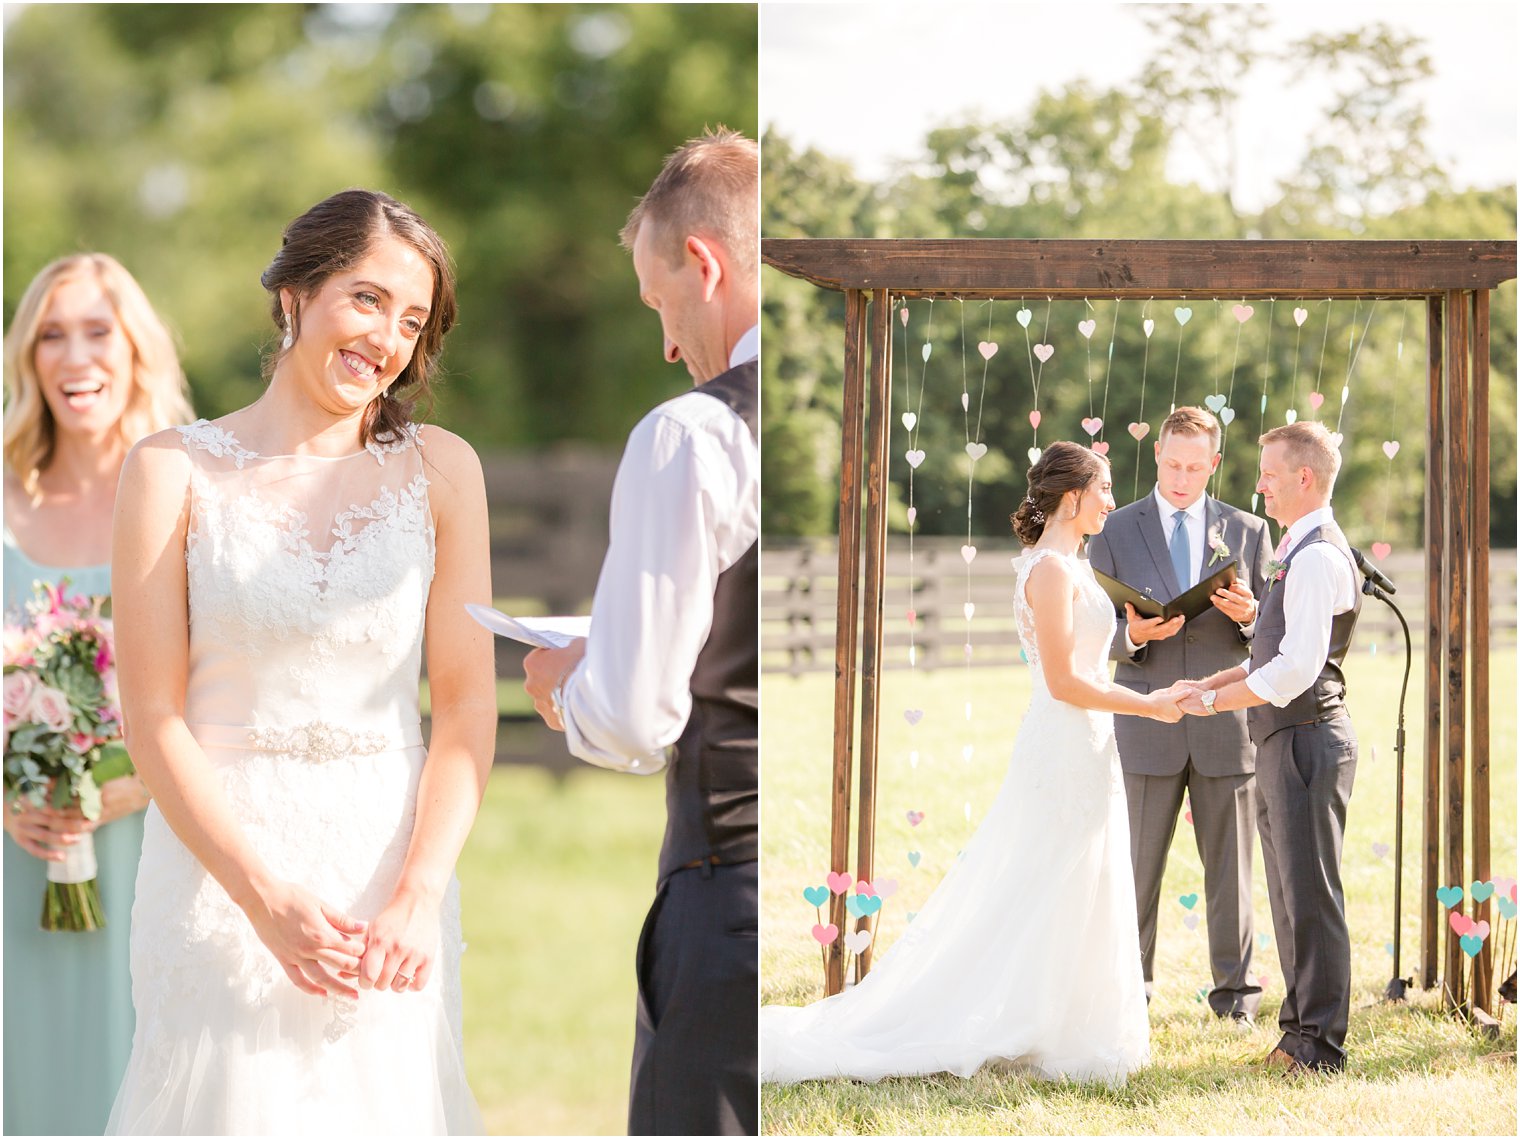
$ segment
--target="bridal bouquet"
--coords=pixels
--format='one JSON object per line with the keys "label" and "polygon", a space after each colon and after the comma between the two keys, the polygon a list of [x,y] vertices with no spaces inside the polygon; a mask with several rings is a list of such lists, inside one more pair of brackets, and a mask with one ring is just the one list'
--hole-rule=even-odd
{"label": "bridal bouquet", "polygon": [[[4,625],[3,737],[5,798],[9,809],[18,809],[22,798],[39,808],[49,802],[60,810],[76,804],[86,819],[97,819],[101,811],[100,784],[133,770],[121,740],[108,599],[68,593],[66,578],[57,585],[38,582],[22,623]],[[41,925],[46,930],[93,930],[105,925],[96,880],[97,869],[92,835],[86,834],[66,849],[63,862],[49,862]]]}

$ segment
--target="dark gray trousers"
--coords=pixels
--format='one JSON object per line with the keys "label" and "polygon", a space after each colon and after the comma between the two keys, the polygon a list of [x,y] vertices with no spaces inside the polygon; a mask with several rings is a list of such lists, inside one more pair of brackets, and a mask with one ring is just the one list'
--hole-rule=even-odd
{"label": "dark gray trousers", "polygon": [[629,1135],[758,1135],[758,862],[677,870],[661,885],[640,936],[637,959],[639,997],[629,1108]]}
{"label": "dark gray trousers", "polygon": [[1257,749],[1258,821],[1270,901],[1285,989],[1279,1020],[1283,1036],[1278,1046],[1307,1066],[1335,1069],[1343,1068],[1350,998],[1350,947],[1340,872],[1346,813],[1356,770],[1357,742],[1349,715],[1327,721],[1284,728],[1263,741]]}
{"label": "dark gray trousers", "polygon": [[1189,760],[1181,772],[1171,776],[1125,775],[1143,973],[1148,997],[1153,983],[1157,922],[1166,858],[1173,840],[1185,789],[1190,799],[1196,843],[1204,869],[1205,909],[1213,983],[1207,1002],[1217,1015],[1255,1015],[1262,993],[1252,970],[1254,919],[1252,904],[1252,863],[1256,818],[1255,778],[1251,775],[1207,776],[1198,773]]}

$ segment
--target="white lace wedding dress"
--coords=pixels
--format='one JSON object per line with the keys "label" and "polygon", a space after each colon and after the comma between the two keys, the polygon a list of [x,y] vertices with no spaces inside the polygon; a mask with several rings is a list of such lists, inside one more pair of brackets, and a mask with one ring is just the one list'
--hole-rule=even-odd
{"label": "white lace wedding dress", "polygon": [[1148,1026],[1139,948],[1124,791],[1112,716],[1057,701],[1048,692],[1024,588],[1031,566],[1046,557],[1060,557],[1078,585],[1074,619],[1076,666],[1093,678],[1106,678],[1109,645],[1115,629],[1115,611],[1084,560],[1041,549],[1018,559],[1014,611],[1033,680],[1033,696],[1017,736],[1006,778],[986,817],[958,860],[904,933],[857,986],[803,1008],[768,1006],[761,1009],[761,1080],[782,1083],[839,1076],[872,1081],[888,1076],[948,1072],[968,1077],[988,1062],[1000,1061],[1043,1078],[1119,1083],[1149,1059]]}
{"label": "white lace wedding dress", "polygon": [[[255,455],[221,427],[202,421],[179,430],[192,462],[187,550],[190,639],[186,722],[204,750],[246,835],[274,874],[302,884],[327,903],[355,917],[372,920],[392,895],[411,836],[424,751],[419,730],[418,684],[424,617],[434,563],[434,537],[421,451],[426,435],[413,426],[404,437],[343,458]],[[317,997],[298,991],[225,892],[149,807],[132,921],[131,970],[137,1021],[131,1058],[107,1133],[341,1135],[475,1133],[481,1122],[463,1070],[459,966],[461,943],[457,882],[444,900],[440,954],[432,982],[420,993],[361,991],[357,1001]]]}

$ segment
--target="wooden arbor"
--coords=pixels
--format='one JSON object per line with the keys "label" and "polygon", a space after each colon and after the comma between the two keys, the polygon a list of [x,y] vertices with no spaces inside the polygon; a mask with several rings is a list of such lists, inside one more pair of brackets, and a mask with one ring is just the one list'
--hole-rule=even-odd
{"label": "wooden arbor", "polygon": [[[764,240],[762,257],[771,267],[846,296],[830,867],[847,868],[858,689],[860,763],[856,877],[872,879],[879,733],[888,430],[892,343],[890,320],[893,299],[930,297],[974,300],[1028,296],[1087,299],[1328,297],[1426,300],[1428,333],[1426,528],[1427,601],[1420,984],[1434,986],[1442,932],[1436,887],[1489,879],[1489,679],[1488,675],[1489,475],[1489,291],[1516,275],[1516,244],[1502,241],[910,240]],[[1449,1006],[1466,1005],[1463,960],[1455,935],[1446,930],[1443,976]],[[843,989],[842,936],[826,950],[827,993]],[[1475,962],[1475,1000],[1485,1003],[1492,960],[1488,942]],[[833,895],[829,920],[844,929],[846,915],[843,895]],[[1471,803],[1472,861],[1465,865],[1464,824]],[[1487,920],[1491,903],[1473,903],[1470,917]],[[870,949],[859,957],[862,972],[870,968]]]}

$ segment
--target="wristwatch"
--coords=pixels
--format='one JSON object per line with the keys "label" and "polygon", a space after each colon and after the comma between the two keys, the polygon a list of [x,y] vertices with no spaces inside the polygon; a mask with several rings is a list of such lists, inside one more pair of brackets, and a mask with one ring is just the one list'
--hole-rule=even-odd
{"label": "wristwatch", "polygon": [[1212,715],[1216,714],[1215,703],[1218,695],[1218,691],[1214,689],[1203,691],[1200,698],[1203,706],[1207,715]]}

